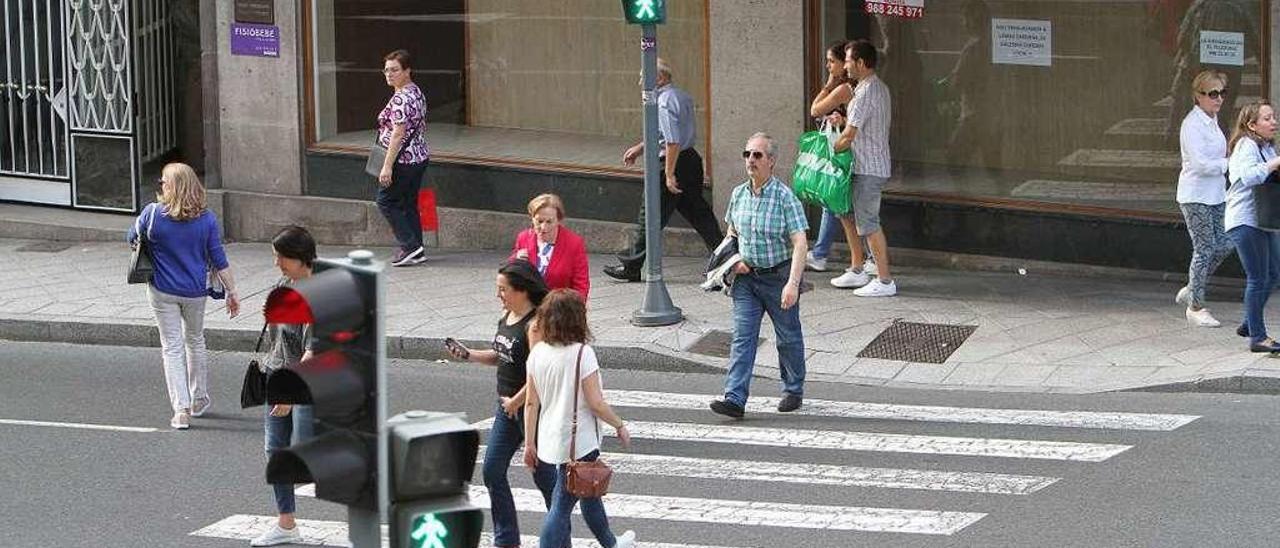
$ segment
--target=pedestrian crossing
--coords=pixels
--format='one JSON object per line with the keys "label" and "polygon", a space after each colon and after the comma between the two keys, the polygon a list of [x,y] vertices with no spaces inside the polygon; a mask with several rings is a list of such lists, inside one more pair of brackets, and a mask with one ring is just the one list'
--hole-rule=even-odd
{"label": "pedestrian crossing", "polygon": [[[680,532],[710,526],[716,531],[760,530],[745,538],[757,539],[786,530],[809,530],[836,538],[863,533],[942,536],[956,535],[984,519],[991,519],[990,506],[966,508],[964,495],[1027,497],[1052,495],[1043,491],[1080,473],[1079,466],[1098,465],[1129,451],[1141,451],[1141,442],[1156,434],[1173,432],[1201,418],[1195,415],[1175,414],[931,406],[807,399],[800,410],[784,415],[776,413],[777,398],[753,398],[747,405],[750,421],[727,421],[705,409],[713,395],[627,390],[606,390],[606,400],[625,417],[661,415],[671,420],[627,420],[633,440],[649,440],[644,447],[660,447],[649,452],[606,452],[602,456],[620,477],[664,477],[702,481],[663,494],[660,481],[643,482],[645,492],[616,487],[605,499],[610,518],[640,521],[628,525],[639,533],[639,546],[659,548],[732,548],[694,544],[646,542],[647,536],[680,524]],[[272,516],[235,515],[190,534],[197,536],[248,539],[272,526]],[[345,542],[344,522],[303,521],[305,544],[327,546]],[[849,489],[870,489],[877,493],[917,493],[904,508],[857,504],[843,493]],[[545,513],[542,496],[536,489],[514,487],[516,509],[527,516]],[[788,486],[841,494],[838,505],[827,504],[832,498],[774,500],[770,494]],[[844,465],[777,458],[780,452],[790,457],[791,450],[807,459],[846,462],[852,459],[913,463],[903,468]],[[488,509],[489,493],[479,482],[479,469],[469,494],[474,505]],[[953,431],[998,430],[1004,437],[976,437],[927,433],[948,427]],[[775,419],[803,417],[804,428],[779,426]],[[1032,462],[1032,470],[1051,474],[1033,475],[998,471],[1003,464],[1024,472]],[[706,482],[726,488],[705,490],[707,498],[688,496]],[[727,495],[743,485],[750,485],[748,497],[733,498]],[[574,547],[598,546],[592,540],[575,538]],[[313,486],[300,486],[299,496],[314,496]],[[513,479],[523,460],[518,453],[513,461]],[[701,534],[687,540],[714,541],[718,538]],[[535,537],[526,537],[523,546],[537,546]],[[490,419],[475,423],[482,430],[492,425]],[[732,458],[711,458],[707,455],[731,453]],[[749,458],[755,454],[771,454],[774,458]],[[487,536],[481,546],[493,545]],[[615,434],[605,426],[606,437]]]}

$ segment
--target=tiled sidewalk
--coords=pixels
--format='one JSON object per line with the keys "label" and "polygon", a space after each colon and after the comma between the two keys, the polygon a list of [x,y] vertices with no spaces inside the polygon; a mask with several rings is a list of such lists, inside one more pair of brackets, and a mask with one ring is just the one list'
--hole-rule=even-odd
{"label": "tiled sidewalk", "polygon": [[[1239,289],[1213,289],[1211,309],[1228,326],[1220,329],[1191,328],[1184,322],[1182,309],[1172,302],[1176,284],[1025,275],[897,268],[900,296],[877,299],[860,298],[826,284],[836,273],[809,273],[818,288],[801,299],[809,379],[893,386],[1046,392],[1088,392],[1214,380],[1205,384],[1224,389],[1267,390],[1280,385],[1280,360],[1249,353],[1232,328],[1241,316]],[[132,345],[156,344],[144,288],[123,283],[128,254],[125,243],[81,243],[59,250],[59,242],[0,240],[0,336],[28,340],[55,340]],[[390,270],[388,324],[395,349],[406,355],[435,355],[444,336],[481,342],[490,339],[500,310],[493,290],[495,271],[505,255],[494,251],[433,250],[423,266]],[[603,355],[622,361],[663,363],[665,368],[726,367],[726,360],[687,351],[708,330],[731,330],[730,301],[725,295],[699,290],[701,260],[680,258],[667,260],[668,289],[687,319],[679,325],[660,328],[635,328],[629,321],[642,296],[643,284],[619,284],[598,273],[610,257],[592,256],[593,284],[590,302],[591,325]],[[245,302],[242,316],[229,320],[219,306],[211,306],[207,316],[211,345],[236,346],[257,335],[265,292],[278,278],[267,244],[231,244],[228,248]],[[859,351],[898,318],[905,321],[974,325],[978,328],[944,364],[912,363],[856,357]],[[777,359],[766,321],[756,372],[777,378]],[[323,256],[341,256],[348,250],[325,247]],[[1272,313],[1269,323],[1280,327],[1280,314]],[[756,391],[773,392],[771,383],[762,383]]]}

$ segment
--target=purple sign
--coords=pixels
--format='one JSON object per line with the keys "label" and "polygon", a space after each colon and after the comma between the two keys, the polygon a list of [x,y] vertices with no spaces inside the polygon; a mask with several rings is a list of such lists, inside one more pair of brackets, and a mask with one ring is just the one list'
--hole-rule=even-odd
{"label": "purple sign", "polygon": [[230,46],[232,55],[258,56],[263,57],[279,57],[280,43],[280,35],[278,26],[238,23],[231,23],[231,29]]}

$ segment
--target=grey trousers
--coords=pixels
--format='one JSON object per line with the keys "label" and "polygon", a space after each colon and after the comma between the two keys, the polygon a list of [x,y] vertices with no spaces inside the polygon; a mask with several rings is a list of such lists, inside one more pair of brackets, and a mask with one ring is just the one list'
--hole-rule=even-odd
{"label": "grey trousers", "polygon": [[165,376],[170,401],[174,412],[190,411],[193,400],[208,401],[208,355],[203,330],[204,313],[207,297],[189,298],[162,293],[148,284],[148,296],[155,315],[161,343]]}
{"label": "grey trousers", "polygon": [[1203,307],[1207,280],[1220,265],[1235,249],[1233,242],[1226,234],[1224,228],[1225,204],[1210,205],[1198,203],[1178,204],[1184,216],[1193,247],[1193,253],[1189,267],[1190,305],[1197,308]]}

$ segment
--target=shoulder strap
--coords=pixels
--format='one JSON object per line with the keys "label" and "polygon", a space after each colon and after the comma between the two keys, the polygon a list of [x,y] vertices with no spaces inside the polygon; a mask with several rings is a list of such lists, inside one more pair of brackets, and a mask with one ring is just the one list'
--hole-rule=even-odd
{"label": "shoulder strap", "polygon": [[261,349],[261,345],[263,341],[267,328],[269,324],[264,321],[264,324],[261,331],[256,343],[254,353],[256,354],[260,353]]}
{"label": "shoulder strap", "polygon": [[581,360],[585,347],[585,343],[581,343],[577,356],[574,375],[574,407],[572,413],[572,425],[569,457],[570,461],[576,460],[576,440],[578,423],[577,418],[578,414],[579,396],[579,389],[581,382],[580,376]]}
{"label": "shoulder strap", "polygon": [[151,214],[149,217],[147,231],[147,239],[151,241],[152,235],[152,228],[159,205],[156,203],[152,203]]}

